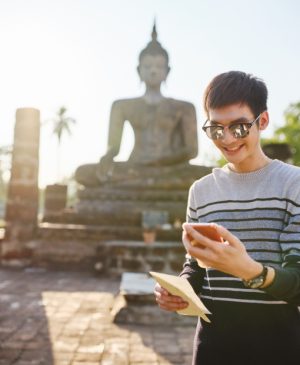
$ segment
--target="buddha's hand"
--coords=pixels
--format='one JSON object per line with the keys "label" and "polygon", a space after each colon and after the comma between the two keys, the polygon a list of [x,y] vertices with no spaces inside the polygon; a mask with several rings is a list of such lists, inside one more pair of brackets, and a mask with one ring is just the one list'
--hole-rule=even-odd
{"label": "buddha's hand", "polygon": [[108,181],[111,175],[113,162],[113,158],[110,154],[106,154],[101,158],[99,162],[96,166],[96,176],[98,180],[98,181],[103,182]]}

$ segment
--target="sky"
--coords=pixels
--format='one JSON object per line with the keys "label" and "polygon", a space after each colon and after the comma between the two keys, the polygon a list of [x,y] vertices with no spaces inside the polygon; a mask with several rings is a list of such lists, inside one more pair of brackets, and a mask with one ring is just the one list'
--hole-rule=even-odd
{"label": "sky", "polygon": [[[270,138],[275,128],[284,123],[284,111],[290,103],[300,101],[300,49],[299,45],[300,25],[299,18],[300,2],[296,0],[95,0],[0,0],[0,45],[1,49],[0,66],[0,146],[12,144],[16,108],[33,107],[41,111],[40,167],[39,183],[41,187],[58,181],[57,161],[60,156],[61,176],[70,176],[80,164],[97,162],[106,151],[109,115],[112,102],[118,99],[141,96],[145,90],[136,73],[139,52],[149,43],[154,17],[157,25],[158,39],[169,54],[171,71],[166,84],[162,89],[163,95],[194,103],[196,108],[199,134],[199,156],[192,162],[207,165],[217,156],[200,128],[205,118],[201,104],[203,91],[210,80],[219,73],[231,70],[239,70],[251,73],[263,79],[269,88],[269,110],[271,122],[268,131],[262,136]],[[72,135],[63,137],[59,156],[56,139],[52,132],[50,121],[61,106],[65,106],[70,117],[76,119]],[[126,124],[118,160],[127,160],[135,140],[130,125]]]}

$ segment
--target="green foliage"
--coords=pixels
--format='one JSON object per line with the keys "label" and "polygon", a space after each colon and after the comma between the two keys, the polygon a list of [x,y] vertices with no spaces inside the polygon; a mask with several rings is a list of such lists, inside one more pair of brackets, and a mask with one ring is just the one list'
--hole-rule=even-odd
{"label": "green foliage", "polygon": [[288,143],[292,149],[293,154],[292,161],[294,165],[300,166],[300,107],[300,102],[296,102],[298,103],[293,103],[289,105],[285,112],[285,117],[286,121],[285,125],[279,128],[275,132],[275,138],[277,138],[277,141],[282,142]]}
{"label": "green foliage", "polygon": [[227,162],[227,161],[222,155],[216,162],[217,166],[219,167],[223,167]]}

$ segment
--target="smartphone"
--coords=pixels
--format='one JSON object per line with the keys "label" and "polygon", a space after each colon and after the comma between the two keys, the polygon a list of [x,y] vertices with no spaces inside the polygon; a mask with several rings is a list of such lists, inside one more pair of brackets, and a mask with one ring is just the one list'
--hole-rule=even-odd
{"label": "smartphone", "polygon": [[215,227],[209,223],[188,223],[188,224],[200,233],[205,236],[215,241],[223,242],[223,240],[221,236],[218,233]]}
{"label": "smartphone", "polygon": [[[212,225],[208,223],[188,223],[188,224],[200,233],[205,236],[215,241],[217,241],[221,243],[223,242],[223,238],[219,235],[215,227]],[[200,259],[196,258],[196,260],[199,266],[206,269],[207,267]],[[199,243],[191,237],[189,237],[193,246],[199,246]]]}

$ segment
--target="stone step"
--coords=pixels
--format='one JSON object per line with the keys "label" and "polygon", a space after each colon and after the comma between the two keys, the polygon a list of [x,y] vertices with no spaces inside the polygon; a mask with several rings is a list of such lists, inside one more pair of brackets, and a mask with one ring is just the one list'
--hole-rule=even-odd
{"label": "stone step", "polygon": [[[133,239],[141,240],[143,236],[143,228],[125,225],[118,226],[112,225],[87,225],[56,223],[40,223],[38,228],[37,235],[38,238],[51,238],[68,239],[72,238],[75,239],[112,240],[120,239],[124,240]],[[176,228],[166,229],[158,228],[156,231],[156,240],[163,241],[177,240],[181,242],[181,236],[182,228]]]}
{"label": "stone step", "polygon": [[186,203],[188,194],[188,190],[163,190],[128,190],[124,189],[120,190],[112,189],[111,190],[107,189],[96,188],[92,189],[87,189],[79,191],[78,195],[81,200],[90,200],[102,202],[105,201],[144,201],[182,201]]}
{"label": "stone step", "polygon": [[135,241],[115,240],[113,241],[108,241],[98,245],[96,254],[97,262],[102,264],[105,272],[116,275],[121,275],[125,272],[147,273],[150,271],[157,271],[175,275],[181,272],[183,265],[186,252],[183,245],[180,240],[176,241],[170,241],[166,242],[158,241],[150,244],[146,244],[142,241]]}

